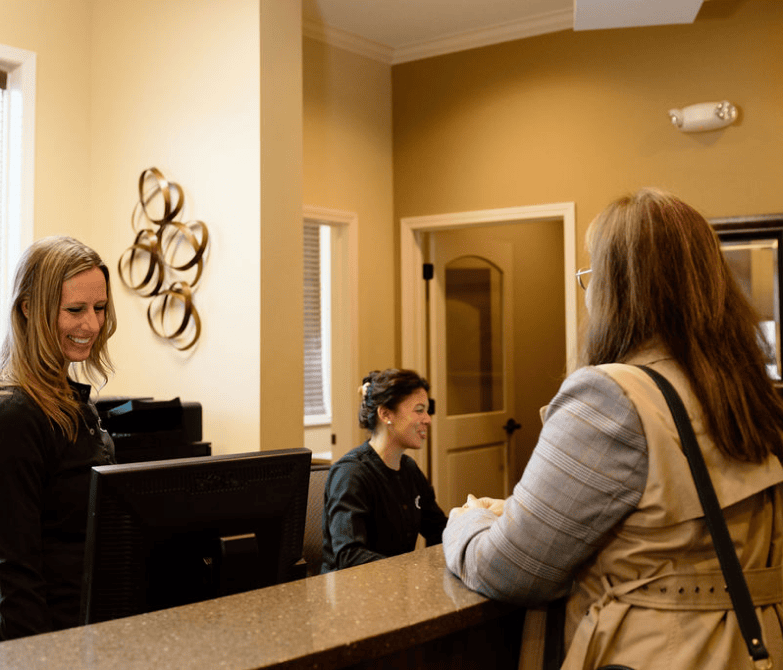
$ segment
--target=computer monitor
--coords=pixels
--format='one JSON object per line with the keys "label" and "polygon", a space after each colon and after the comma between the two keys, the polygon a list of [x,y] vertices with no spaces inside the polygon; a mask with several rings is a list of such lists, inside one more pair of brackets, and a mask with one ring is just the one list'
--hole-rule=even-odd
{"label": "computer monitor", "polygon": [[93,467],[91,479],[81,620],[86,624],[187,604],[284,582],[304,574],[302,562],[304,529],[312,452],[306,449],[292,449]]}

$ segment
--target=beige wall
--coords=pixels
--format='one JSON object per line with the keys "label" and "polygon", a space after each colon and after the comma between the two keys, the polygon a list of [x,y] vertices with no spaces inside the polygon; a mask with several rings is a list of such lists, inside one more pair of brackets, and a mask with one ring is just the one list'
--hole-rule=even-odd
{"label": "beige wall", "polygon": [[[711,217],[783,211],[783,108],[780,103],[783,78],[783,4],[775,0],[741,2],[707,1],[694,25],[583,32],[566,31],[394,66],[393,85],[395,217],[567,201],[576,202],[578,252],[577,265],[587,264],[581,241],[589,221],[614,197],[641,186],[656,185],[673,191]],[[726,130],[700,134],[683,134],[669,125],[667,109],[725,98],[742,108],[739,122]]]}
{"label": "beige wall", "polygon": [[90,130],[89,67],[90,59],[89,0],[78,0],[50,2],[22,0],[0,0],[0,43],[36,53],[37,77],[34,214],[35,214],[35,238],[67,232],[104,251],[91,231],[89,199],[90,189]]}
{"label": "beige wall", "polygon": [[[294,156],[293,166],[284,178],[290,189],[281,208],[293,213],[291,223],[269,241],[266,288],[277,303],[288,300],[285,322],[270,336],[286,342],[266,359],[261,350],[261,209],[260,205],[261,63],[261,12],[279,6],[287,15],[268,18],[296,39],[280,44],[274,29],[267,30],[266,53],[273,60],[277,50],[294,55],[296,72],[285,72],[294,93],[282,102],[269,93],[262,104],[282,110],[301,137],[301,54],[297,47],[302,22],[298,3],[273,0],[169,0],[160,3],[154,0],[0,0],[0,42],[37,53],[37,116],[34,237],[66,232],[96,247],[112,269],[120,327],[109,346],[118,372],[103,392],[201,401],[204,407],[204,439],[212,441],[215,454],[301,445],[301,342],[297,347],[293,309],[302,318],[288,273],[296,270],[289,249],[301,227],[301,151],[272,147],[266,154],[272,165],[279,164],[275,151]],[[212,242],[207,268],[194,298],[203,320],[202,339],[193,353],[182,354],[155,338],[146,322],[146,302],[122,288],[114,270],[121,253],[132,242],[131,215],[136,200],[139,173],[153,165],[185,189],[186,207],[181,220],[200,219],[208,224]],[[260,397],[275,399],[261,419]],[[281,388],[274,377],[284,368],[287,382]],[[261,440],[262,427],[276,439]]]}
{"label": "beige wall", "polygon": [[145,320],[148,302],[115,283],[119,328],[111,344],[117,372],[105,392],[200,401],[204,409],[204,439],[213,443],[213,453],[250,451],[259,449],[259,368],[260,131],[259,0],[235,0],[227,4],[206,1],[98,0],[92,5],[90,68],[92,226],[112,267],[134,239],[130,216],[138,198],[137,183],[142,170],[154,166],[184,189],[186,208],[180,220],[204,220],[211,234],[211,250],[194,301],[203,321],[201,340],[193,351],[182,354],[153,335]]}
{"label": "beige wall", "polygon": [[[260,111],[261,213],[260,312],[251,314],[253,319],[260,322],[261,373],[259,382],[260,444],[262,449],[299,448],[303,446],[303,233],[302,182],[303,160],[302,137],[302,17],[301,0],[260,0],[260,57],[261,102]],[[239,75],[246,83],[256,81],[255,71],[243,69],[239,61]],[[254,138],[243,138],[251,152],[255,147]],[[225,4],[213,2],[214,11],[221,12]],[[235,351],[232,359],[241,367],[242,361]],[[236,312],[237,302],[229,299],[227,304]],[[230,416],[236,413],[236,405],[228,408]]]}
{"label": "beige wall", "polygon": [[[397,303],[395,297],[395,279],[398,275],[399,259],[392,212],[391,66],[372,60],[306,37],[303,44],[304,118],[304,203],[309,206],[332,208],[355,213],[358,218],[358,295],[359,346],[357,352],[360,376],[371,370],[394,366],[397,362]],[[363,438],[357,427],[354,442]],[[358,409],[358,392],[353,406]]]}

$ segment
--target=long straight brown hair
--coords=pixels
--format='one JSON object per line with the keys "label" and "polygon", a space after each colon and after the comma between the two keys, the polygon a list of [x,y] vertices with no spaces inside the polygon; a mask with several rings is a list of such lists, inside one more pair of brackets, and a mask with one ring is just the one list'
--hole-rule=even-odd
{"label": "long straight brown hair", "polygon": [[79,423],[79,406],[68,383],[69,364],[61,348],[57,327],[63,283],[77,274],[98,267],[106,278],[107,298],[105,321],[87,360],[79,365],[89,381],[105,383],[113,368],[108,355],[107,342],[116,329],[116,315],[113,302],[108,268],[96,252],[79,241],[67,236],[54,236],[41,239],[31,245],[22,256],[16,271],[8,331],[0,351],[0,388],[18,387],[25,391],[42,410],[52,423],[58,426],[71,442],[76,439]]}
{"label": "long straight brown hair", "polygon": [[722,253],[716,233],[696,210],[672,195],[649,187],[611,203],[592,223],[586,236],[593,270],[588,290],[589,312],[584,360],[591,365],[625,361],[646,345],[655,344],[667,351],[683,370],[703,408],[707,425],[715,444],[725,455],[742,461],[761,462],[771,454],[783,457],[783,402],[766,372],[766,358],[757,314],[734,279]]}

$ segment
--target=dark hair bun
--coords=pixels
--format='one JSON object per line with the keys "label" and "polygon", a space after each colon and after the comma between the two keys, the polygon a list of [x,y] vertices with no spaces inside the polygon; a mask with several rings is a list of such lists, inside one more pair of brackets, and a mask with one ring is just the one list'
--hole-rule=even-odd
{"label": "dark hair bun", "polygon": [[420,388],[429,391],[429,382],[412,370],[390,368],[382,371],[372,371],[363,378],[360,390],[362,394],[362,401],[358,415],[360,427],[374,431],[378,422],[378,408],[385,407],[393,411],[407,397]]}

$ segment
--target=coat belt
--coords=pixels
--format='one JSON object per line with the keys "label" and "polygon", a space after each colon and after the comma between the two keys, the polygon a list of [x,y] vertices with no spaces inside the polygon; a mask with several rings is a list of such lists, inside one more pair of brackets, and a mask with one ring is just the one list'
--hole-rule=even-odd
{"label": "coat belt", "polygon": [[[733,606],[722,572],[719,570],[694,573],[671,573],[656,577],[618,584],[611,587],[608,594],[621,602],[654,609],[675,610],[731,610]],[[783,603],[783,567],[779,566],[771,568],[748,569],[743,571],[754,606],[762,606]]]}

